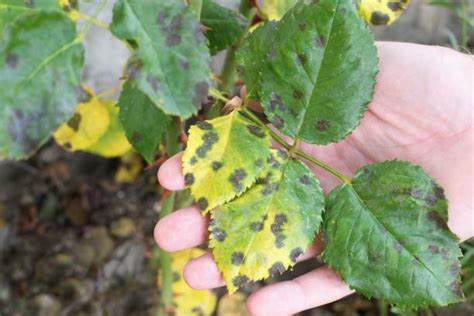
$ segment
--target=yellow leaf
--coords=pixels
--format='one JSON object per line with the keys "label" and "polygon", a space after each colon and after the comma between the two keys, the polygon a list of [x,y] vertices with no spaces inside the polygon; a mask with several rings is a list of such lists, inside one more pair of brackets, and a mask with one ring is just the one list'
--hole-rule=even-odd
{"label": "yellow leaf", "polygon": [[60,6],[67,14],[71,20],[76,21],[79,19],[80,15],[78,8],[77,1],[65,0],[58,0],[58,2]]}
{"label": "yellow leaf", "polygon": [[409,5],[411,0],[359,0],[359,13],[364,19],[368,23],[374,26],[386,25],[390,25],[397,20]]}
{"label": "yellow leaf", "polygon": [[[172,286],[173,298],[173,302],[176,307],[175,312],[175,316],[183,316],[199,314],[200,315],[212,315],[216,306],[217,297],[211,290],[195,290],[189,287],[185,282],[182,275],[182,272],[186,264],[191,260],[205,254],[205,251],[198,248],[193,248],[171,254],[172,268],[174,278]],[[158,278],[158,286],[161,286],[161,282]]]}
{"label": "yellow leaf", "polygon": [[204,122],[199,123],[191,127],[189,135],[188,146],[183,156],[183,169],[186,185],[191,187],[191,192],[201,209],[206,212],[240,195],[254,183],[270,153],[270,138],[267,132],[246,118],[237,110],[228,115]]}
{"label": "yellow leaf", "polygon": [[134,183],[143,168],[143,162],[139,155],[134,152],[130,152],[121,157],[121,164],[116,172],[115,176],[116,182],[121,183]]}
{"label": "yellow leaf", "polygon": [[260,5],[260,9],[265,18],[269,20],[280,20],[286,12],[290,9],[296,4],[297,0],[262,0],[262,4]]}
{"label": "yellow leaf", "polygon": [[219,316],[248,316],[249,314],[247,310],[245,301],[246,301],[247,296],[242,293],[238,292],[232,295],[226,294],[219,300],[219,304],[217,314]]}
{"label": "yellow leaf", "polygon": [[65,148],[71,151],[84,150],[96,143],[101,136],[104,135],[109,125],[109,117],[107,108],[102,105],[93,92],[87,89],[83,89],[90,95],[90,99],[86,102],[78,104],[75,112],[70,120],[59,127],[54,134],[55,141]]}

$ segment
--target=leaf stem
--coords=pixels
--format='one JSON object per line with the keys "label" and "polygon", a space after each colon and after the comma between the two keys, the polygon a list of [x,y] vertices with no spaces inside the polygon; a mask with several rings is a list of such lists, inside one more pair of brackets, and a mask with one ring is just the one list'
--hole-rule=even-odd
{"label": "leaf stem", "polygon": [[337,170],[322,162],[308,154],[304,152],[299,150],[295,150],[294,152],[296,155],[301,157],[316,165],[337,177],[338,178],[343,182],[347,184],[351,184],[351,179],[341,173]]}
{"label": "leaf stem", "polygon": [[91,22],[98,27],[99,27],[105,30],[110,31],[110,30],[109,26],[105,23],[93,17],[82,13],[83,12],[78,12],[78,17],[81,19]]}

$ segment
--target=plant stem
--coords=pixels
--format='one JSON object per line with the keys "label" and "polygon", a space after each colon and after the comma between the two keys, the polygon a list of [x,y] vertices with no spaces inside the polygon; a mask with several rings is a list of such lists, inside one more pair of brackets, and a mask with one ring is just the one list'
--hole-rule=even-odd
{"label": "plant stem", "polygon": [[347,184],[351,184],[351,179],[341,173],[335,169],[318,160],[310,155],[306,153],[299,150],[295,150],[294,152],[296,155],[301,157],[309,161],[318,166],[337,177],[338,178],[343,182]]}
{"label": "plant stem", "polygon": [[108,25],[97,19],[93,17],[82,13],[83,12],[78,12],[78,16],[79,18],[87,21],[90,22],[98,27],[99,27],[105,30],[110,31],[110,29]]}
{"label": "plant stem", "polygon": [[189,4],[190,7],[192,8],[196,15],[199,21],[201,18],[202,5],[203,1],[201,0],[191,0]]}

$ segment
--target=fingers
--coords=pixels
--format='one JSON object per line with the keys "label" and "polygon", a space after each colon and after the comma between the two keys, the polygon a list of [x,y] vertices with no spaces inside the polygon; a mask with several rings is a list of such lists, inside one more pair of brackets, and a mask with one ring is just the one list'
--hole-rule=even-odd
{"label": "fingers", "polygon": [[158,171],[158,179],[160,183],[165,189],[173,191],[182,190],[185,188],[185,184],[184,177],[182,173],[182,152],[175,155],[164,162]]}
{"label": "fingers", "polygon": [[326,267],[321,267],[297,278],[293,280],[277,283],[264,287],[253,294],[248,298],[247,305],[249,310],[252,315],[260,316],[267,315],[288,315],[293,314],[338,300],[352,293],[352,291],[339,277],[335,272]]}
{"label": "fingers", "polygon": [[164,250],[173,252],[197,246],[205,242],[208,237],[208,219],[202,216],[201,211],[196,207],[191,207],[189,208],[185,208],[172,213],[159,221],[156,225],[154,231],[154,237],[159,246]]}
{"label": "fingers", "polygon": [[[210,253],[208,253],[200,257],[190,261],[185,267],[183,275],[185,280],[190,287],[200,290],[205,289],[210,289],[220,287],[225,285],[225,281],[224,281],[216,263]],[[300,262],[314,257],[314,256],[322,251],[322,246],[319,240],[301,256],[297,258],[297,262]]]}

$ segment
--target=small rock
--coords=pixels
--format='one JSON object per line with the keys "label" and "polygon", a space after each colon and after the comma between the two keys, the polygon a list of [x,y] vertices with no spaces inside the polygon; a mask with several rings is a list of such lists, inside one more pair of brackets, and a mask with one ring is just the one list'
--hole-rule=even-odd
{"label": "small rock", "polygon": [[130,218],[126,217],[123,217],[118,220],[112,223],[111,228],[111,234],[116,237],[123,238],[129,237],[133,235],[135,233],[136,229],[135,224]]}
{"label": "small rock", "polygon": [[111,259],[104,265],[103,270],[104,277],[108,280],[108,282],[113,284],[137,276],[143,268],[144,264],[146,247],[142,241],[135,238],[134,240],[130,240],[119,246],[115,251]]}
{"label": "small rock", "polygon": [[94,264],[99,265],[105,261],[111,254],[114,248],[114,242],[109,235],[105,227],[98,227],[91,229],[86,238],[94,248],[95,257],[94,260]]}

